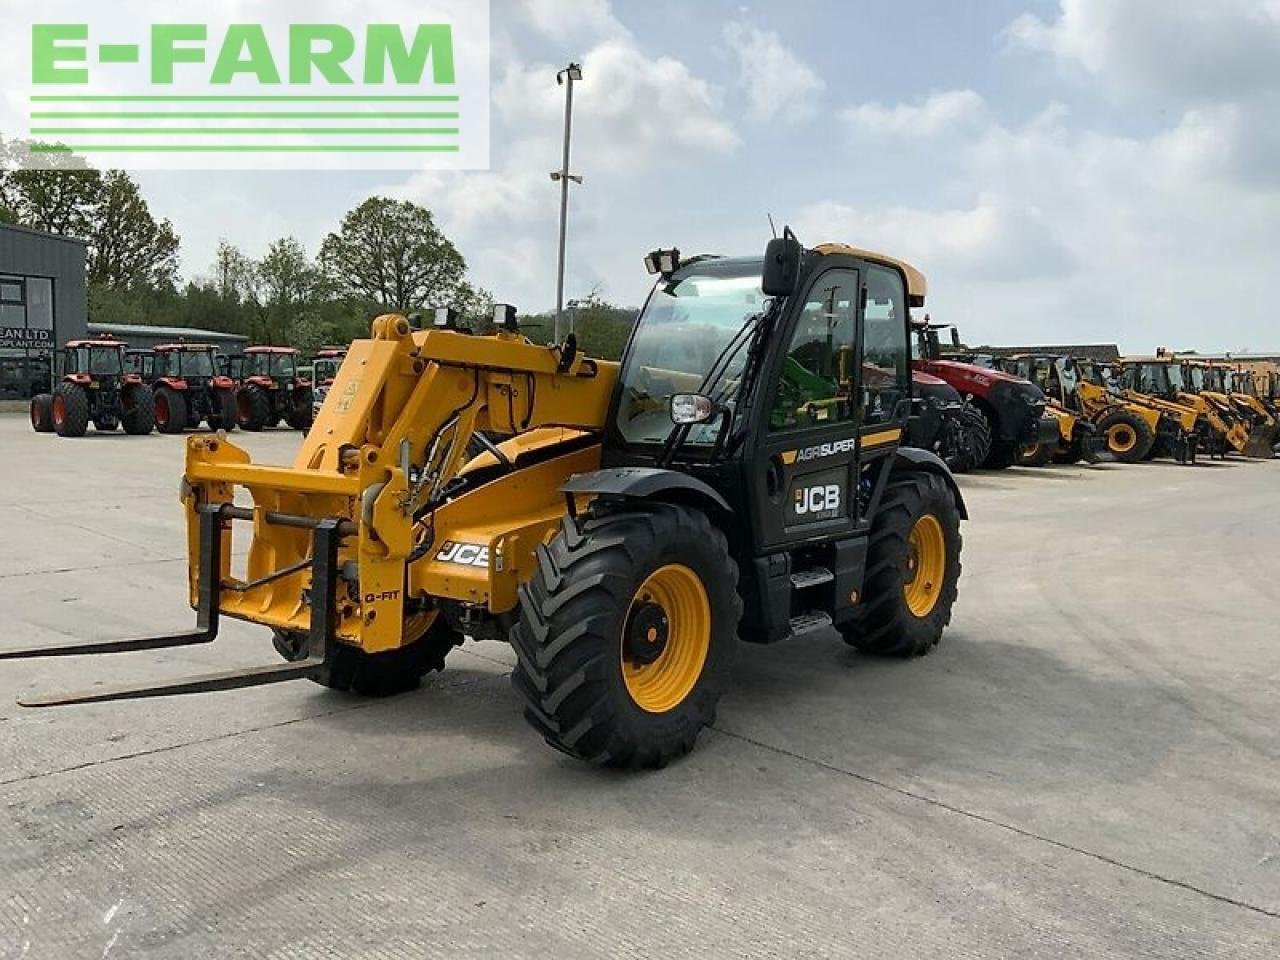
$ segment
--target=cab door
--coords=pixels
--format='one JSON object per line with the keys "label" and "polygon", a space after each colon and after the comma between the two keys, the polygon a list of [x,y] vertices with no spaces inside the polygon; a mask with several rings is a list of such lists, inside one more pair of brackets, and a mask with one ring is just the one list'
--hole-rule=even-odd
{"label": "cab door", "polygon": [[856,523],[855,487],[857,454],[862,413],[857,368],[862,295],[861,272],[856,261],[846,260],[847,265],[834,265],[817,274],[789,311],[789,322],[779,338],[786,343],[769,365],[754,450],[747,467],[754,544],[758,553],[775,552],[810,540],[846,536]]}

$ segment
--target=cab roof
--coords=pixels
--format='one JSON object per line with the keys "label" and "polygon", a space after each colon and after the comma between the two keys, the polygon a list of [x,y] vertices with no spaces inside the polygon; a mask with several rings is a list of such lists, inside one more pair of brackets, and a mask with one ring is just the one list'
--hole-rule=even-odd
{"label": "cab roof", "polygon": [[244,354],[297,354],[298,352],[295,348],[278,346],[251,346],[244,349]]}
{"label": "cab roof", "polygon": [[85,339],[69,341],[65,344],[67,348],[80,348],[84,347],[97,348],[109,348],[114,349],[128,346],[125,342],[112,339],[97,338],[99,339]]}
{"label": "cab roof", "polygon": [[217,345],[209,343],[187,343],[169,343],[156,345],[153,349],[157,352],[170,352],[174,351],[191,352],[209,352],[217,350]]}
{"label": "cab roof", "polygon": [[908,297],[913,301],[912,306],[922,306],[927,293],[927,279],[921,271],[912,265],[898,258],[846,244],[838,243],[824,243],[815,247],[814,251],[821,255],[846,255],[894,266],[900,268],[906,276]]}

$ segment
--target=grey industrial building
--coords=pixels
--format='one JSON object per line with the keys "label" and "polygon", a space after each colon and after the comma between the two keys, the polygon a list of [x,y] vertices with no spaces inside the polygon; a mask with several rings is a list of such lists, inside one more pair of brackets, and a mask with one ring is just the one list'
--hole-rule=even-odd
{"label": "grey industrial building", "polygon": [[240,353],[249,342],[248,338],[240,335],[196,328],[151,326],[138,324],[116,324],[98,323],[90,321],[88,325],[89,336],[107,335],[126,342],[131,348],[150,349],[160,344],[177,342],[212,343],[224,354]]}
{"label": "grey industrial building", "polygon": [[49,357],[56,346],[68,340],[87,335],[86,279],[87,241],[0,223],[0,400],[25,399],[49,379]]}

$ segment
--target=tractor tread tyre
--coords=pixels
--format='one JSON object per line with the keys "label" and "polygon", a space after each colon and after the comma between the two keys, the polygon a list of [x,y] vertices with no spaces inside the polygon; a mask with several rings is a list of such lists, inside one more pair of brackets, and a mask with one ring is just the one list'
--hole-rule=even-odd
{"label": "tractor tread tyre", "polygon": [[[1154,446],[1156,437],[1154,432],[1143,418],[1123,407],[1106,413],[1097,423],[1098,432],[1104,439],[1107,451],[1120,463],[1141,463]],[[1136,443],[1129,451],[1121,452],[1111,449],[1108,433],[1111,428],[1122,424],[1128,426],[1136,434]]]}
{"label": "tractor tread tyre", "polygon": [[[187,399],[181,392],[162,386],[155,391],[156,425],[161,434],[180,434],[187,428],[188,410]],[[159,414],[161,410],[165,411],[164,415]]]}
{"label": "tractor tread tyre", "polygon": [[[961,569],[961,547],[960,518],[954,497],[942,476],[931,474],[920,474],[890,481],[873,522],[867,552],[863,599],[854,621],[839,628],[845,642],[867,654],[904,658],[927,655],[939,642],[950,619]],[[918,617],[908,608],[904,591],[910,547],[908,538],[917,520],[927,512],[932,514],[942,526],[946,556],[942,585],[933,608],[926,617]]]}
{"label": "tractor tread tyre", "polygon": [[30,416],[33,429],[38,433],[50,433],[54,431],[53,414],[53,398],[51,394],[41,393],[32,398],[30,408]]}
{"label": "tractor tread tyre", "polygon": [[260,432],[272,418],[271,400],[265,391],[255,385],[250,385],[241,389],[237,397],[237,417],[239,426],[245,431]]}
{"label": "tractor tread tyre", "polygon": [[998,431],[993,414],[986,409],[979,407],[978,412],[985,422],[987,436],[989,441],[986,454],[980,462],[980,466],[986,469],[1001,470],[1012,466],[1016,458],[1017,450],[1015,446],[1006,442],[996,440]]}
{"label": "tractor tread tyre", "polygon": [[968,472],[981,466],[990,453],[992,442],[991,425],[981,411],[971,406],[966,406],[960,413],[960,423],[968,435],[969,447],[968,457],[961,457],[957,467],[952,467],[953,472]]}
{"label": "tractor tread tyre", "polygon": [[237,409],[234,391],[229,389],[213,389],[211,393],[210,404],[212,411],[206,419],[210,430],[214,431],[223,430],[230,432],[237,427]]}
{"label": "tractor tread tyre", "polygon": [[[87,392],[78,384],[63,382],[55,387],[53,397],[55,430],[60,437],[82,437],[86,434],[90,418],[90,406]],[[62,407],[61,419],[57,414],[59,402]]]}
{"label": "tractor tread tyre", "polygon": [[308,389],[295,394],[291,401],[291,408],[286,418],[286,422],[290,428],[304,432],[308,431],[312,424],[314,416],[313,394]]}
{"label": "tractor tread tyre", "polygon": [[[316,683],[327,688],[373,698],[394,696],[417,689],[426,673],[444,671],[446,656],[463,642],[463,636],[447,624],[442,616],[437,618],[421,638],[403,647],[384,652],[370,654],[348,644],[337,642],[327,666],[320,674],[311,678]],[[306,655],[307,639],[304,633],[273,631],[273,645],[283,658],[290,661],[302,660]]]}
{"label": "tractor tread tyre", "polygon": [[145,384],[138,384],[126,389],[121,398],[121,423],[127,435],[147,435],[151,433],[155,425],[154,395],[151,387]]}
{"label": "tractor tread tyre", "polygon": [[[738,572],[723,535],[700,510],[658,502],[648,502],[606,511],[593,511],[580,520],[567,518],[549,544],[538,547],[538,570],[519,590],[519,615],[509,637],[518,659],[511,681],[526,702],[525,717],[550,745],[573,757],[621,769],[659,768],[692,749],[700,730],[714,722],[716,707],[728,680],[743,605],[736,588]],[[694,573],[705,590],[710,612],[705,660],[692,687],[681,700],[662,712],[647,712],[635,703],[623,675],[622,638],[637,590],[653,572],[668,564],[682,564]]]}

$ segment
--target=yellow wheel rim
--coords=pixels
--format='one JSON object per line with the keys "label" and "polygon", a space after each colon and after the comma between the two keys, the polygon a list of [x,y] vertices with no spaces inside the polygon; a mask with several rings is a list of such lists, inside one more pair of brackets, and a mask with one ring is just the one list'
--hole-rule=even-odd
{"label": "yellow wheel rim", "polygon": [[624,624],[621,651],[622,674],[629,696],[638,707],[650,713],[665,713],[675,708],[689,696],[701,675],[710,648],[711,610],[705,587],[695,572],[683,564],[669,564],[657,569],[642,582],[629,606]]}
{"label": "yellow wheel rim", "polygon": [[927,617],[935,608],[940,596],[946,571],[946,546],[942,525],[933,514],[925,514],[918,519],[910,531],[908,542],[907,576],[904,585],[904,595],[907,607],[914,616],[921,618]]}
{"label": "yellow wheel rim", "polygon": [[1126,424],[1118,424],[1109,428],[1107,436],[1110,449],[1114,453],[1127,453],[1131,451],[1137,446],[1138,440],[1136,431],[1130,426]]}

